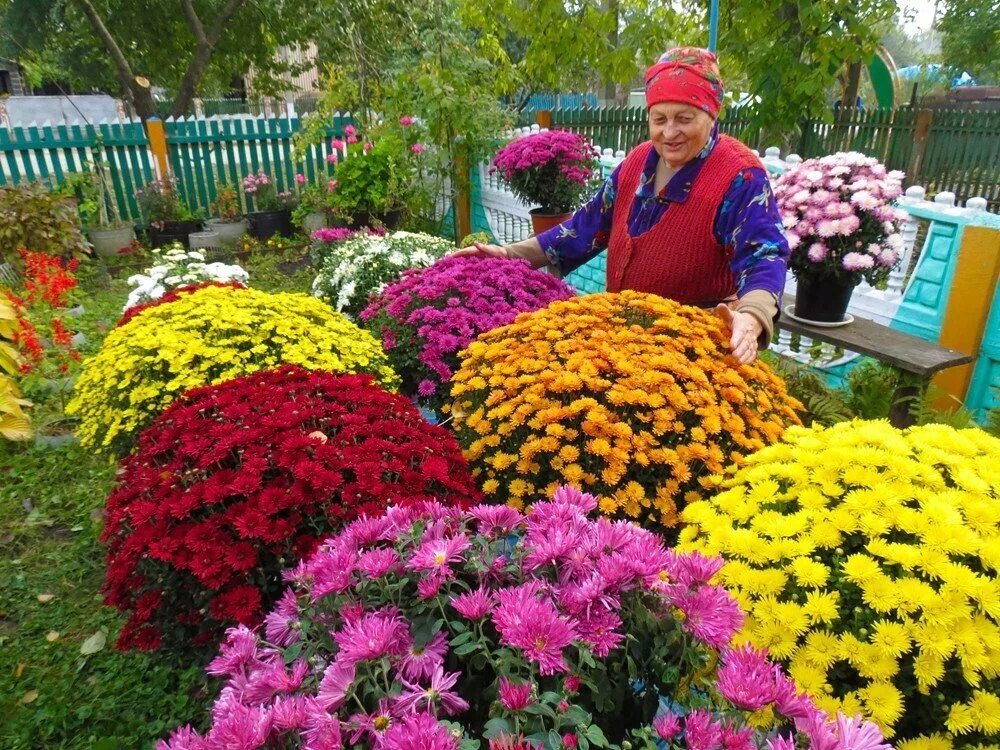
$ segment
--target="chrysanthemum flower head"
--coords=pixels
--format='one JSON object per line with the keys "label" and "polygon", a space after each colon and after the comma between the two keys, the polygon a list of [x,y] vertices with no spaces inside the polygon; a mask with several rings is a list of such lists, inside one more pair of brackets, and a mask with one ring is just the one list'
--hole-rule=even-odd
{"label": "chrysanthemum flower head", "polygon": [[645,293],[596,294],[554,303],[480,337],[464,351],[452,385],[454,429],[487,496],[520,507],[538,494],[549,494],[565,483],[586,491],[604,514],[638,520],[655,528],[677,526],[677,508],[702,495],[726,466],[775,441],[788,425],[797,424],[796,406],[779,378],[761,361],[743,367],[729,355],[728,340],[716,315]]}
{"label": "chrysanthemum flower head", "polygon": [[[800,689],[816,695],[821,708],[869,718],[904,749],[960,747],[1000,742],[1000,552],[1000,441],[979,429],[959,430],[937,423],[900,430],[883,421],[857,421],[826,428],[792,428],[779,442],[752,455],[723,479],[720,493],[686,508],[680,549],[724,557],[728,561],[716,577],[747,608],[746,626],[738,637],[785,663]],[[876,748],[882,737],[848,722],[835,726],[824,720],[813,729],[819,739],[845,737]],[[778,701],[789,715],[809,716],[791,685],[777,679]],[[735,695],[737,690],[728,676],[725,685]]]}

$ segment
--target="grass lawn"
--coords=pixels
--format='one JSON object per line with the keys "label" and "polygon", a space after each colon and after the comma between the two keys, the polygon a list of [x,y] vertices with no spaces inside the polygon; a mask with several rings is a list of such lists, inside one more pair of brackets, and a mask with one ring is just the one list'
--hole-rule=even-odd
{"label": "grass lawn", "polygon": [[[23,446],[0,441],[0,748],[7,750],[73,748],[100,750],[147,748],[179,724],[204,721],[216,686],[202,673],[202,665],[184,661],[176,656],[117,652],[114,643],[122,622],[116,611],[103,605],[100,590],[104,574],[104,553],[99,540],[104,502],[115,477],[115,465],[95,458],[73,442],[53,447]],[[85,356],[97,349],[105,331],[116,322],[129,288],[122,280],[112,280],[97,265],[81,271],[80,299],[85,311],[73,324],[88,337],[82,349]],[[280,255],[258,255],[245,261],[253,286],[270,291],[308,291],[314,272],[305,268],[288,277],[278,270]],[[36,399],[35,422],[58,418],[58,403]]]}

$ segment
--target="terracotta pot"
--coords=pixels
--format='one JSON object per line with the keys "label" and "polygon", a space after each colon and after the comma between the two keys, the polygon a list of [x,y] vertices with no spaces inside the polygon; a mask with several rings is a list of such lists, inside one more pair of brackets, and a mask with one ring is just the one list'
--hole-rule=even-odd
{"label": "terracotta pot", "polygon": [[533,232],[536,235],[561,224],[570,218],[573,213],[566,213],[556,214],[544,213],[542,208],[536,208],[530,210]]}
{"label": "terracotta pot", "polygon": [[835,278],[825,277],[821,278],[798,278],[794,314],[796,318],[826,323],[843,322],[855,285],[851,283],[846,283]]}

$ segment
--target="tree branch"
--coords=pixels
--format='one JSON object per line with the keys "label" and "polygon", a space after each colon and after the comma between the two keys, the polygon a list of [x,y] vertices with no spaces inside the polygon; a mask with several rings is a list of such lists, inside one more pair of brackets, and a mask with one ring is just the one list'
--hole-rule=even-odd
{"label": "tree branch", "polygon": [[193,6],[192,0],[181,0],[182,9],[186,20],[196,40],[196,44],[200,45],[209,43],[204,31],[204,27]]}
{"label": "tree branch", "polygon": [[131,92],[134,84],[134,73],[120,48],[94,7],[90,0],[75,0],[88,19],[95,33],[105,47],[111,57],[121,82],[126,91]]}
{"label": "tree branch", "polygon": [[179,85],[177,93],[171,109],[171,114],[176,117],[184,115],[192,101],[213,54],[215,45],[221,37],[229,21],[235,13],[248,0],[227,0],[207,32],[193,5],[193,0],[180,0],[182,10],[196,41],[195,49]]}
{"label": "tree branch", "polygon": [[96,35],[103,45],[111,58],[124,93],[129,98],[136,113],[144,120],[151,116],[154,110],[152,96],[150,88],[140,85],[127,59],[90,0],[75,0],[90,23]]}
{"label": "tree branch", "polygon": [[[228,0],[226,4],[220,12],[210,31],[206,35],[209,43],[214,46],[218,41],[227,24],[231,18],[240,7],[245,4],[246,0]],[[190,0],[185,0],[185,2],[190,2]]]}

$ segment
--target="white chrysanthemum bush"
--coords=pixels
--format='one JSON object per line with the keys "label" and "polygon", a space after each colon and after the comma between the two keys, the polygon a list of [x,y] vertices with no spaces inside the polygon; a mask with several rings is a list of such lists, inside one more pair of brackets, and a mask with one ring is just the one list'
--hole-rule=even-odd
{"label": "white chrysanthemum bush", "polygon": [[427,234],[399,231],[386,235],[359,233],[331,246],[323,252],[318,274],[313,283],[313,295],[324,298],[338,310],[355,319],[367,304],[369,297],[382,291],[387,284],[397,279],[404,270],[429,267],[453,247],[452,242]]}
{"label": "white chrysanthemum bush", "polygon": [[136,274],[128,278],[128,284],[132,287],[123,310],[159,299],[170,290],[209,282],[228,283],[236,282],[244,284],[249,280],[249,273],[239,265],[216,262],[206,263],[205,250],[187,249],[177,241],[169,245],[152,250],[152,265],[141,274]]}
{"label": "white chrysanthemum bush", "polygon": [[939,424],[899,430],[882,421],[858,421],[825,428],[790,428],[781,441],[749,456],[745,467],[722,479],[721,492],[686,507],[680,549],[721,556],[728,560],[718,579],[739,599],[748,615],[740,640],[765,649],[788,668],[799,687],[814,695],[822,708],[871,717],[902,750],[935,750],[956,747],[996,746],[1000,738],[1000,441],[979,429],[958,430]]}

